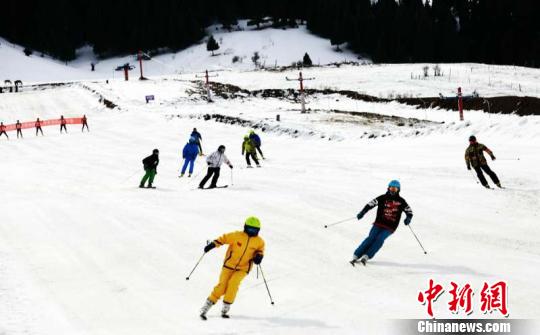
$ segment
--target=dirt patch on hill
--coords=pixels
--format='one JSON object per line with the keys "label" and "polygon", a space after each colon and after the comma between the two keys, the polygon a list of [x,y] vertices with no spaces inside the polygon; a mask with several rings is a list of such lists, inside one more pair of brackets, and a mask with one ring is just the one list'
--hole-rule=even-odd
{"label": "dirt patch on hill", "polygon": [[[463,105],[465,110],[481,110],[487,113],[497,113],[510,114],[514,113],[521,116],[530,115],[540,115],[540,99],[535,97],[502,96],[500,97],[467,97],[463,99]],[[307,96],[320,94],[325,95],[330,95],[332,94],[341,95],[354,100],[379,103],[386,103],[394,101],[404,104],[415,106],[422,109],[429,108],[439,108],[449,110],[458,110],[457,97],[445,98],[447,97],[441,97],[405,98],[387,99],[372,96],[349,90],[313,89],[308,89],[304,91]],[[296,101],[299,97],[299,91],[294,89],[269,89],[255,90],[251,91],[234,85],[215,82],[210,83],[213,95],[226,99],[231,99],[251,97],[268,98],[287,99]]]}

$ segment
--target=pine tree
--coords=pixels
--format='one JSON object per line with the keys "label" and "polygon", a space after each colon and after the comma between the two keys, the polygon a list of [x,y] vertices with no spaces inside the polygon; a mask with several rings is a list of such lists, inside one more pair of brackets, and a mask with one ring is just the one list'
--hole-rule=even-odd
{"label": "pine tree", "polygon": [[312,66],[312,61],[308,53],[306,52],[304,56],[303,57],[303,65],[308,67],[311,66]]}
{"label": "pine tree", "polygon": [[212,52],[212,56],[214,56],[214,51],[219,49],[220,47],[216,40],[214,39],[213,35],[211,35],[207,43],[207,51],[211,51]]}

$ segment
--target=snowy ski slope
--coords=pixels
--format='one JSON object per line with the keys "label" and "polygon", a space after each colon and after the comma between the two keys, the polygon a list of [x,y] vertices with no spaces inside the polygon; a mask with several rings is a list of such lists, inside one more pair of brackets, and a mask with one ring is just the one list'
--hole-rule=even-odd
{"label": "snowy ski slope", "polygon": [[[540,259],[539,206],[540,118],[533,116],[498,115],[465,111],[466,122],[459,122],[455,112],[430,109],[420,110],[395,103],[367,103],[334,96],[310,96],[309,107],[319,111],[301,115],[295,101],[257,98],[204,100],[205,95],[194,73],[155,77],[147,81],[95,80],[0,96],[0,121],[7,122],[88,115],[90,134],[70,126],[63,136],[56,127],[44,128],[45,136],[35,137],[32,130],[24,131],[25,139],[0,137],[1,170],[0,177],[0,334],[127,334],[396,334],[390,328],[393,319],[427,318],[426,307],[417,302],[418,292],[427,289],[429,278],[448,287],[451,281],[472,286],[478,292],[484,282],[507,281],[509,288],[509,311],[511,319],[538,319]],[[252,272],[242,284],[229,321],[219,318],[220,303],[210,311],[207,323],[198,318],[199,309],[217,281],[225,249],[217,249],[206,255],[190,281],[184,280],[201,254],[206,241],[232,230],[241,229],[244,219],[252,214],[260,217],[267,248],[263,266],[275,304],[271,306],[262,279]],[[410,79],[409,71],[422,71],[419,64],[407,65],[318,68],[306,72],[317,79],[307,86],[330,86],[384,96],[393,91],[400,94],[431,95],[468,82],[463,74],[461,82]],[[425,256],[406,227],[401,226],[367,267],[352,267],[347,263],[359,242],[368,234],[375,210],[364,217],[324,230],[323,225],[354,216],[369,200],[385,192],[387,181],[397,178],[402,182],[402,194],[416,213],[411,224],[429,253]],[[178,178],[182,148],[194,126],[202,133],[204,150],[207,154],[223,143],[234,166],[233,174],[224,166],[219,184],[232,186],[207,192],[195,189],[206,165],[198,158],[193,180]],[[473,133],[493,150],[498,160],[489,163],[508,189],[484,190],[465,168],[463,157],[469,135]],[[502,83],[507,77],[531,84],[522,86],[523,95],[537,96],[534,86],[539,70],[507,67],[489,67],[476,64],[470,87],[493,95],[518,94],[514,88],[492,85],[495,68]],[[266,159],[261,169],[247,169],[240,153],[242,137],[250,127],[203,120],[204,114],[218,114],[266,125],[268,131],[261,132]],[[220,72],[215,80],[250,89],[295,87],[283,78],[298,72],[275,73],[232,69]],[[141,160],[157,147],[162,154],[154,191],[136,188],[143,173]],[[419,119],[423,122],[403,127],[394,122],[328,112],[331,108]],[[50,70],[46,81],[82,79],[77,71]],[[452,318],[445,295],[434,304],[436,318]],[[483,315],[476,299],[472,318],[500,318],[500,314]],[[119,106],[110,110],[99,102],[100,95]],[[154,94],[157,100],[146,105],[144,95]],[[29,81],[45,80],[26,72]],[[454,66],[468,70],[468,64]]]}

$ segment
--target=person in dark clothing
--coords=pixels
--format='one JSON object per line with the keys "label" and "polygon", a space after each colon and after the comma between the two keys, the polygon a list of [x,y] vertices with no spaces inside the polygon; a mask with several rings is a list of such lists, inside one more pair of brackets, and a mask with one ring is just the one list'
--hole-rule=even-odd
{"label": "person in dark clothing", "polygon": [[261,148],[262,143],[260,138],[258,134],[256,134],[254,130],[251,130],[249,136],[249,137],[254,145],[256,150],[259,152],[263,160],[265,159],[262,151]]}
{"label": "person in dark clothing", "polygon": [[202,143],[201,144],[202,138],[202,137],[200,133],[198,132],[196,128],[193,128],[193,130],[190,136],[191,137],[195,138],[197,144],[199,148],[199,155],[202,156],[203,156]]}
{"label": "person in dark clothing", "polygon": [[233,167],[226,155],[224,154],[225,150],[225,145],[219,145],[218,150],[207,157],[208,171],[206,175],[200,183],[198,188],[202,189],[211,176],[212,180],[209,188],[213,188],[217,187],[217,183],[220,173],[220,167],[224,161],[232,170]]}
{"label": "person in dark clothing", "polygon": [[41,132],[41,133],[43,137],[43,132],[41,127],[42,121],[41,122],[39,118],[38,117],[35,123],[36,132],[36,136],[38,136],[38,131]]}
{"label": "person in dark clothing", "polygon": [[9,135],[8,137],[6,130],[6,126],[2,123],[4,122],[0,122],[0,136],[5,135],[8,139],[9,141]]}
{"label": "person in dark clothing", "polygon": [[406,212],[406,217],[403,224],[407,225],[410,224],[413,214],[412,210],[404,199],[399,195],[400,189],[400,184],[398,180],[393,180],[389,183],[387,192],[368,203],[357,215],[358,221],[370,210],[375,207],[378,207],[375,221],[371,230],[368,236],[359,246],[354,252],[353,258],[350,263],[353,265],[360,261],[364,266],[370,258],[371,260],[382,246],[384,242],[397,228],[399,224],[402,212]]}
{"label": "person in dark clothing", "polygon": [[23,138],[22,129],[22,125],[18,119],[16,123],[17,138],[19,138],[19,135],[22,139]]}
{"label": "person in dark clothing", "polygon": [[257,157],[256,150],[255,146],[251,138],[247,135],[244,138],[242,145],[242,150],[241,152],[243,156],[245,152],[245,156],[248,168],[249,168],[253,167],[251,166],[250,157],[254,160],[258,168],[260,165]]}
{"label": "person in dark clothing", "polygon": [[487,188],[491,188],[490,187],[482,171],[486,172],[497,186],[497,187],[502,188],[501,184],[497,176],[490,168],[487,163],[487,161],[483,154],[484,151],[488,153],[493,161],[496,158],[491,150],[484,145],[480,143],[478,143],[475,136],[469,136],[469,145],[465,153],[465,159],[468,170],[471,170],[471,164],[474,169],[482,185]]}
{"label": "person in dark clothing", "polygon": [[146,172],[141,181],[139,187],[144,188],[147,180],[148,180],[148,184],[147,188],[155,188],[152,186],[156,173],[157,175],[157,167],[159,163],[159,149],[154,149],[151,155],[147,157],[142,160],[145,172]]}
{"label": "person in dark clothing", "polygon": [[88,132],[89,130],[87,120],[87,119],[86,115],[83,115],[82,122],[82,130],[80,131],[84,132],[84,131],[85,126]]}
{"label": "person in dark clothing", "polygon": [[66,126],[67,122],[62,114],[60,121],[60,131],[62,134],[62,129],[64,129],[67,134],[67,128]]}

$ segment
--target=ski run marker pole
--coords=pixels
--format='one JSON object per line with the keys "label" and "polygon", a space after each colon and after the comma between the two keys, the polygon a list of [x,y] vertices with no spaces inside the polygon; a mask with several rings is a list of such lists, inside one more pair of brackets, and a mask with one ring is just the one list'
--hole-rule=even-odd
{"label": "ski run marker pole", "polygon": [[189,280],[191,276],[195,270],[198,266],[200,262],[201,262],[203,258],[206,253],[204,252],[201,256],[192,270],[186,278],[186,280]]}
{"label": "ski run marker pole", "polygon": [[357,217],[353,217],[349,218],[342,220],[332,223],[325,225],[324,224],[324,228],[328,228],[328,227],[340,224],[345,222],[350,221],[356,218]]}
{"label": "ski run marker pole", "polygon": [[258,269],[260,269],[261,274],[267,290],[270,300],[272,305],[274,305],[274,302],[269,290],[266,279],[265,278],[262,268],[260,264],[258,264]]}
{"label": "ski run marker pole", "polygon": [[407,225],[411,231],[413,235],[416,239],[418,243],[424,252],[424,254],[427,254],[427,252],[422,245],[420,241],[412,229],[410,225]]}

